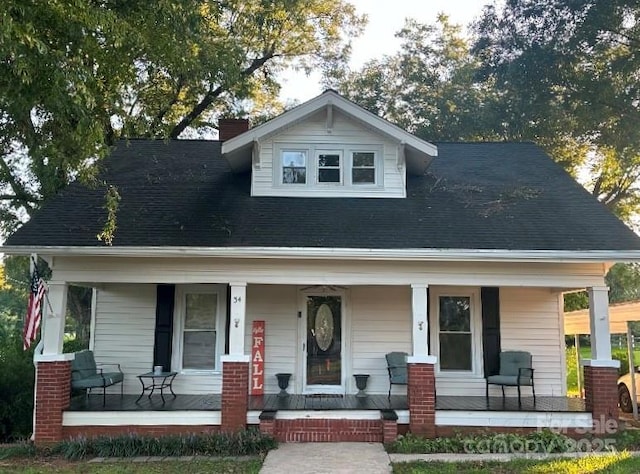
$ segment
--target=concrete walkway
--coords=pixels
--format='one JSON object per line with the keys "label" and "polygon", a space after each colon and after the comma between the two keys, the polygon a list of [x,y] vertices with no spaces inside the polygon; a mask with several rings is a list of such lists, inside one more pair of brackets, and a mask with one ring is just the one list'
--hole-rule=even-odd
{"label": "concrete walkway", "polygon": [[[579,458],[591,456],[608,456],[612,454],[608,452],[584,452],[539,454],[535,453],[524,454],[518,453],[504,454],[498,453],[476,454],[386,454],[382,444],[374,443],[350,443],[283,443],[276,449],[269,452],[260,471],[261,474],[279,474],[288,472],[298,474],[327,474],[342,473],[386,474],[392,472],[391,463],[418,461],[465,462],[509,461],[516,459],[528,459],[537,460],[571,458]],[[639,456],[640,452],[631,452],[631,456]]]}
{"label": "concrete walkway", "polygon": [[349,473],[384,474],[391,473],[390,458],[380,443],[362,443],[347,442],[343,443],[283,443],[276,449],[269,452],[261,469],[260,474],[279,474],[286,472],[301,474],[320,474]]}

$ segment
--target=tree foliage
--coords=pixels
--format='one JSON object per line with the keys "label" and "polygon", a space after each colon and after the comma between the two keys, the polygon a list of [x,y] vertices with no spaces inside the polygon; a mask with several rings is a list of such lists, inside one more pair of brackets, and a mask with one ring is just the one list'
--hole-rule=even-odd
{"label": "tree foliage", "polygon": [[446,15],[439,15],[436,25],[427,25],[408,19],[404,28],[396,34],[401,40],[401,46],[398,53],[369,61],[360,71],[340,71],[327,81],[344,95],[360,105],[411,132],[431,141],[446,140],[487,140],[500,138],[500,133],[494,126],[497,120],[498,97],[490,83],[477,83],[473,77],[480,63],[470,54],[470,44],[462,35],[460,26],[452,24]]}
{"label": "tree foliage", "polygon": [[78,176],[90,182],[96,171],[94,164],[118,137],[177,138],[211,132],[220,113],[247,115],[253,103],[261,110],[279,111],[277,74],[289,66],[310,68],[339,63],[347,57],[350,37],[359,33],[364,21],[347,2],[340,0],[159,0],[152,2],[141,0],[49,0],[6,0],[0,13],[0,219],[4,233],[13,229],[44,202]]}
{"label": "tree foliage", "polygon": [[640,6],[635,2],[620,0],[604,2],[589,0],[569,2],[562,0],[508,0],[502,7],[488,6],[473,27],[473,36],[468,39],[463,36],[460,28],[441,15],[435,25],[424,25],[410,19],[398,34],[403,43],[399,53],[369,62],[359,71],[347,72],[338,77],[336,87],[354,101],[428,140],[492,140],[533,141],[541,145],[558,162],[574,174],[587,167],[592,178],[587,185],[593,194],[621,217],[627,219],[640,208],[640,129],[639,125],[640,99],[640,48]]}
{"label": "tree foliage", "polygon": [[582,145],[582,152],[573,157],[572,165],[589,164],[592,178],[590,184],[593,194],[619,215],[626,218],[639,209],[640,199],[638,180],[640,176],[640,89],[638,80],[640,76],[640,6],[636,1],[626,0],[599,1],[595,0],[568,1],[558,0],[508,0],[502,8],[487,7],[475,28],[477,35],[473,52],[482,62],[481,71],[484,79],[488,78],[515,100],[515,106],[533,129],[538,130],[542,139],[555,133],[563,140],[572,140]]}

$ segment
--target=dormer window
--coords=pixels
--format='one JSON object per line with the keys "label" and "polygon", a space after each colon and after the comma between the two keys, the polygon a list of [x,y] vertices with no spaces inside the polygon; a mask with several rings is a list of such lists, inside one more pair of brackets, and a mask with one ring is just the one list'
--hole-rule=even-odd
{"label": "dormer window", "polygon": [[383,146],[376,144],[296,143],[277,143],[273,145],[274,156],[273,183],[275,187],[293,189],[295,193],[322,193],[320,195],[336,195],[332,193],[354,192],[359,193],[367,189],[378,194],[384,187],[384,163]]}
{"label": "dormer window", "polygon": [[359,151],[357,152],[353,152],[352,157],[352,184],[376,184],[376,173],[375,152],[363,152]]}
{"label": "dormer window", "polygon": [[307,164],[307,150],[282,150],[282,184],[306,184]]}
{"label": "dormer window", "polygon": [[336,183],[338,184],[342,182],[341,162],[342,162],[341,152],[337,151],[326,152],[320,151],[317,155],[318,183]]}

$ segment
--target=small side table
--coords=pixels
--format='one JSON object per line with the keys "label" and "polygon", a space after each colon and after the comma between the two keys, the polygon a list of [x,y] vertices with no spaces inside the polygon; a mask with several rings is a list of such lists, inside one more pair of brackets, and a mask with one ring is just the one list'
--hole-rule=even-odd
{"label": "small side table", "polygon": [[174,398],[176,398],[176,394],[172,391],[172,384],[177,372],[165,372],[155,373],[152,371],[137,376],[142,385],[142,392],[136,401],[136,403],[142,398],[145,392],[149,391],[148,397],[151,398],[151,396],[156,389],[159,389],[163,404],[166,402],[162,391],[166,388],[169,389]]}

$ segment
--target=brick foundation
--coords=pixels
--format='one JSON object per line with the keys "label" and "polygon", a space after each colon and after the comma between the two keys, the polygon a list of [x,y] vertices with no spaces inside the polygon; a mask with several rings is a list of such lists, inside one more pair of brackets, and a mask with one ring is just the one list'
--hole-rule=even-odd
{"label": "brick foundation", "polygon": [[379,443],[383,441],[382,420],[360,420],[338,419],[295,419],[293,420],[275,420],[275,438],[281,442],[374,442]]}
{"label": "brick foundation", "polygon": [[592,412],[594,422],[593,431],[596,434],[610,433],[618,428],[618,403],[617,386],[618,372],[617,368],[611,367],[600,367],[584,366],[584,373],[585,404],[587,411]]}
{"label": "brick foundation", "polygon": [[408,386],[407,390],[409,411],[410,411],[410,430],[413,434],[431,438],[436,437],[435,420],[435,386],[434,365],[426,363],[408,363]]}
{"label": "brick foundation", "polygon": [[397,438],[398,434],[398,425],[396,420],[382,420],[383,439],[383,443],[391,443]]}
{"label": "brick foundation", "polygon": [[249,362],[223,362],[222,391],[221,430],[227,432],[233,432],[241,430],[246,427],[246,419],[248,407],[249,373]]}
{"label": "brick foundation", "polygon": [[62,419],[64,410],[68,408],[70,403],[71,377],[71,361],[56,361],[52,362],[37,362],[37,375],[34,440],[36,444],[43,445],[55,443],[63,439]]}
{"label": "brick foundation", "polygon": [[275,436],[276,422],[275,418],[277,411],[263,411],[259,417],[259,428],[260,432],[268,435]]}

